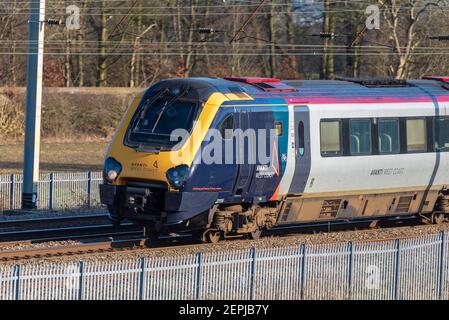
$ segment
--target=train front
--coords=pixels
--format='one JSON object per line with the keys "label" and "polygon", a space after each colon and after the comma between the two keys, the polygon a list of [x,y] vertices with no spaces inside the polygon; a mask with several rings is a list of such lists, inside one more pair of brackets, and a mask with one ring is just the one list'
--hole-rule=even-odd
{"label": "train front", "polygon": [[101,204],[107,205],[112,222],[117,225],[125,218],[143,225],[155,233],[200,229],[207,220],[207,212],[217,199],[215,194],[196,192],[185,192],[186,183],[194,172],[193,160],[204,136],[225,96],[215,91],[214,87],[200,80],[186,79],[176,79],[161,82],[148,89],[144,95],[136,98],[121,121],[107,152],[104,168],[104,182],[100,187]]}

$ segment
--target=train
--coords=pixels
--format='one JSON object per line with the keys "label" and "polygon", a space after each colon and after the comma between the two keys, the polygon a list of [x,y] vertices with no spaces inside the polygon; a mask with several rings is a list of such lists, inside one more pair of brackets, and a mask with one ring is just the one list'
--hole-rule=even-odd
{"label": "train", "polygon": [[449,216],[449,77],[429,76],[416,80],[402,80],[383,78],[340,78],[336,80],[283,80],[272,78],[245,77],[168,79],[156,83],[134,99],[121,120],[108,148],[104,166],[104,183],[100,185],[100,201],[108,208],[112,222],[116,225],[126,219],[144,226],[148,235],[157,236],[168,234],[197,234],[203,241],[215,243],[221,239],[240,236],[258,239],[263,231],[279,226],[366,220],[379,221],[384,218],[398,219],[416,217],[431,223],[443,223]]}

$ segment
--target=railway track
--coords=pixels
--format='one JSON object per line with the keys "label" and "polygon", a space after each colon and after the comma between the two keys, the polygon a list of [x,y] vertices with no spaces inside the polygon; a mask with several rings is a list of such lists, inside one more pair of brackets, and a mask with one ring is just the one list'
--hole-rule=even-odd
{"label": "railway track", "polygon": [[87,222],[91,223],[103,218],[105,221],[109,216],[105,213],[97,213],[99,214],[79,215],[60,216],[46,217],[41,217],[34,219],[26,218],[28,219],[20,219],[0,220],[0,230],[7,228],[30,228],[42,224],[48,224],[77,222],[78,223],[83,222]]}
{"label": "railway track", "polygon": [[[198,250],[210,244],[204,244],[190,236],[160,238],[158,242],[152,242],[147,238],[143,237],[142,230],[135,231],[131,228],[136,226],[130,225],[131,230],[124,230],[121,232],[115,229],[108,229],[112,226],[102,226],[112,233],[105,232],[89,233],[80,234],[78,238],[83,238],[87,240],[77,244],[69,245],[52,245],[43,247],[20,249],[15,249],[0,251],[0,261],[31,259],[46,257],[51,257],[92,254],[120,252],[125,250],[129,251],[134,249],[165,250],[176,248],[182,250],[194,247]],[[326,229],[326,223],[319,225],[315,224],[298,226],[292,225],[276,227],[265,233],[266,236],[276,236],[280,238],[286,238],[294,236],[298,236],[298,232],[316,232],[318,227],[323,231],[331,231]],[[348,226],[358,225],[353,222],[347,222],[342,221],[339,225],[332,225],[332,234],[336,234],[339,229],[348,231]],[[360,242],[383,241],[391,240],[394,238],[384,238],[380,239],[364,240]],[[375,229],[363,229],[358,231],[366,234],[375,232]],[[394,239],[406,239],[414,236],[395,236]],[[413,225],[412,219],[406,226]],[[365,225],[371,221],[361,221]],[[222,242],[217,245],[225,245],[227,242]],[[121,235],[121,240],[116,239]]]}
{"label": "railway track", "polygon": [[[33,219],[0,220],[0,261],[27,259],[46,257],[93,253],[110,252],[116,250],[136,248],[143,248],[148,243],[148,239],[144,237],[143,228],[129,222],[122,223],[120,227],[114,227],[107,220],[108,214],[94,214],[90,215],[49,217]],[[71,241],[79,241],[79,243],[67,245],[59,245],[54,242]]]}
{"label": "railway track", "polygon": [[107,215],[103,214],[91,214],[93,215],[73,216],[49,217],[34,219],[26,219],[4,220],[0,220],[0,244],[23,241],[30,242],[46,242],[51,241],[74,240],[92,238],[119,236],[142,235],[143,229],[140,227],[128,222],[123,224],[118,228],[114,228],[111,223],[107,220]]}
{"label": "railway track", "polygon": [[[87,255],[92,255],[106,253],[118,253],[126,251],[128,253],[133,250],[155,250],[162,251],[176,248],[176,250],[186,250],[193,247],[197,252],[206,246],[216,246],[225,245],[225,243],[213,244],[209,244],[201,243],[189,240],[180,243],[166,242],[155,244],[149,244],[149,238],[139,237],[117,240],[113,240],[99,239],[95,241],[70,245],[53,246],[33,248],[17,249],[0,251],[0,261],[4,262],[8,261],[31,260],[33,259],[78,256]],[[413,238],[417,236],[411,235],[409,236],[404,236],[386,237],[378,239],[357,240],[361,243],[388,241],[400,239],[404,240]],[[283,237],[291,237],[298,234],[284,234]],[[364,230],[369,232],[371,230]]]}
{"label": "railway track", "polygon": [[143,235],[143,229],[131,223],[127,223],[118,228],[115,228],[110,224],[86,226],[61,227],[57,228],[45,228],[31,229],[7,231],[0,232],[0,243],[25,241],[30,242],[44,242],[53,241],[74,240],[94,238],[118,236],[139,235]]}
{"label": "railway track", "polygon": [[94,253],[110,252],[114,250],[127,249],[139,247],[140,248],[144,248],[146,239],[138,239],[133,239],[113,241],[101,241],[89,243],[82,243],[73,245],[61,246],[55,246],[39,248],[31,248],[15,250],[10,250],[0,251],[0,260],[3,261],[27,259],[33,259],[45,257],[51,257],[67,255],[76,255]]}
{"label": "railway track", "polygon": [[[0,231],[0,245],[11,248],[18,247],[19,249],[0,250],[0,261],[27,259],[37,258],[101,253],[144,248],[162,250],[171,248],[184,249],[194,246],[199,249],[208,244],[201,244],[195,238],[188,235],[171,237],[161,237],[158,241],[150,243],[149,239],[143,236],[143,229],[131,223],[125,223],[119,228],[114,228],[111,224],[107,224],[51,228],[44,228],[6,231]],[[318,223],[297,225],[293,224],[280,225],[263,233],[267,236],[288,237],[303,233],[314,233],[318,232],[335,233],[343,230],[360,229],[364,233],[376,230],[368,228],[372,222],[378,220],[368,219],[356,221],[341,221],[330,224],[326,223]],[[76,217],[61,217],[57,219],[49,218],[32,221],[38,224],[43,222],[70,221],[79,222]],[[50,244],[46,246],[44,242],[59,241],[64,240],[80,240],[80,243],[67,245]],[[417,225],[417,219],[400,220],[401,225],[405,227]],[[106,217],[105,215],[81,216],[84,221]],[[394,224],[398,222],[394,217],[390,219],[383,219],[382,224]],[[31,223],[31,222],[18,220],[13,222],[9,221],[10,224]],[[43,246],[33,247],[32,243],[42,243]],[[30,244],[29,248],[21,249],[25,245]],[[401,236],[396,238],[406,239],[408,236]],[[7,223],[0,222],[0,228]],[[367,242],[380,240],[374,239]]]}
{"label": "railway track", "polygon": [[[73,255],[94,254],[119,251],[137,249],[152,249],[162,250],[172,248],[175,246],[178,248],[196,247],[208,244],[201,244],[191,241],[183,242],[182,244],[171,242],[166,242],[155,244],[153,243],[149,244],[150,239],[145,237],[139,237],[135,236],[119,240],[100,238],[93,238],[86,242],[69,245],[52,246],[32,248],[6,250],[0,251],[0,261],[31,259],[47,257],[69,256]],[[10,244],[14,244],[14,242],[10,242]],[[20,242],[20,244],[24,244],[24,242]]]}

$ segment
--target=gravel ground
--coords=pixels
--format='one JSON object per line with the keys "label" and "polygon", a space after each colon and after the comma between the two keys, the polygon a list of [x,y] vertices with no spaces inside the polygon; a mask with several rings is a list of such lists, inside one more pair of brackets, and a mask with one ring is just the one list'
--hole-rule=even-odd
{"label": "gravel ground", "polygon": [[[144,249],[138,248],[119,251],[71,256],[44,258],[27,260],[26,263],[59,262],[80,261],[106,261],[128,259],[136,259],[143,256],[147,258],[191,254],[199,252],[212,252],[234,250],[244,250],[252,247],[261,248],[271,248],[291,246],[298,246],[303,243],[308,244],[321,244],[340,243],[350,241],[356,242],[389,240],[397,238],[422,236],[423,235],[435,234],[442,230],[449,231],[449,222],[441,225],[423,225],[383,228],[375,229],[353,230],[333,232],[324,232],[312,234],[308,233],[302,234],[292,234],[281,236],[265,236],[258,240],[230,240],[221,242],[217,244],[205,244],[191,245],[184,247],[170,245],[170,243],[163,243],[160,248],[148,248]],[[59,241],[58,245],[62,245]]]}
{"label": "gravel ground", "polygon": [[80,242],[78,241],[67,240],[65,241],[54,241],[50,242],[34,243],[30,243],[25,241],[19,242],[15,242],[8,244],[0,245],[0,252],[4,251],[21,250],[32,249],[47,248],[52,247],[71,246],[80,244]]}

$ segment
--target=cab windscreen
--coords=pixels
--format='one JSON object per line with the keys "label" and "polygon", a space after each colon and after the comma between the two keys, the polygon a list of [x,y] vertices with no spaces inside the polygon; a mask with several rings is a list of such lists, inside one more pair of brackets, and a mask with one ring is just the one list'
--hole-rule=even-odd
{"label": "cab windscreen", "polygon": [[137,110],[128,128],[125,138],[125,145],[133,148],[152,147],[161,150],[169,150],[179,142],[179,140],[172,141],[171,136],[174,130],[179,129],[183,129],[190,132],[197,115],[198,108],[198,104],[192,101],[178,98],[168,97],[160,97],[155,99],[150,96],[142,101]]}

